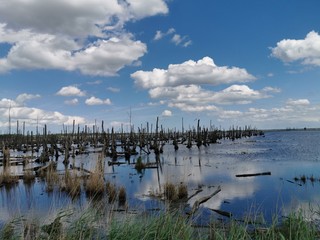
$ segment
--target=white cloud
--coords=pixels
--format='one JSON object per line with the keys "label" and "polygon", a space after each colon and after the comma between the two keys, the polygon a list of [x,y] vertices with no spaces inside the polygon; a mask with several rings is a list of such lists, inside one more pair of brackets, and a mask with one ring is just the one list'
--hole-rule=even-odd
{"label": "white cloud", "polygon": [[135,84],[141,87],[146,89],[151,88],[169,86],[173,87],[175,86],[193,84],[209,84],[211,85],[228,84],[236,82],[247,82],[255,80],[256,78],[250,74],[244,69],[235,67],[230,68],[225,66],[221,67],[216,66],[212,59],[209,57],[205,57],[196,62],[192,60],[187,61],[181,64],[170,64],[167,69],[158,69],[156,68],[151,71],[137,71],[130,76],[135,80]]}
{"label": "white cloud", "polygon": [[182,36],[179,34],[175,33],[176,31],[174,28],[170,28],[167,32],[163,32],[159,30],[157,31],[156,32],[155,37],[154,35],[154,40],[157,41],[169,35],[173,35],[171,38],[171,42],[178,46],[179,45],[184,46],[182,47],[187,47],[192,44],[192,41],[188,39],[188,36]]}
{"label": "white cloud", "polygon": [[112,92],[116,93],[120,92],[120,89],[119,88],[109,87],[108,86],[107,90]]}
{"label": "white cloud", "polygon": [[154,88],[149,90],[149,94],[151,98],[156,99],[163,99],[167,102],[170,107],[175,107],[180,109],[184,111],[192,112],[209,111],[216,111],[219,109],[214,105],[235,104],[247,104],[252,102],[252,101],[270,97],[270,96],[263,91],[254,90],[245,85],[233,85],[221,91],[217,92],[207,90],[199,86],[195,85],[181,85],[183,86],[171,87],[160,87]]}
{"label": "white cloud", "polygon": [[232,122],[236,120],[237,124],[241,124],[245,125],[249,122],[255,126],[259,128],[264,128],[267,126],[271,128],[298,127],[318,127],[320,120],[320,105],[312,105],[309,100],[305,99],[297,99],[299,100],[288,99],[284,106],[275,107],[271,108],[250,108],[244,111],[234,110],[225,110],[221,108],[211,114],[218,118],[218,120],[225,123],[228,121]]}
{"label": "white cloud", "polygon": [[310,105],[310,103],[308,99],[300,99],[296,100],[292,99],[289,99],[286,103],[287,105],[292,106],[306,106]]}
{"label": "white cloud", "polygon": [[[57,125],[68,124],[72,124],[74,119],[78,124],[82,124],[86,123],[85,118],[78,116],[68,116],[56,111],[47,111],[42,109],[24,106],[22,105],[23,101],[18,102],[17,100],[5,99],[5,98],[0,100],[0,127],[6,127],[9,125],[8,121],[9,111],[10,113],[11,120],[15,122],[17,120],[25,122],[26,126],[36,126],[36,124],[42,125],[46,124]],[[18,100],[25,100],[30,99],[31,95],[29,96],[22,94],[17,97]]]}
{"label": "white cloud", "polygon": [[[134,64],[138,59],[146,53],[147,49],[145,44],[139,41],[133,40],[131,34],[124,34],[119,37],[114,37],[104,40],[98,40],[88,45],[83,46],[79,45],[76,41],[70,38],[47,34],[34,34],[27,31],[22,39],[16,39],[8,54],[5,58],[0,59],[0,72],[6,72],[15,69],[56,69],[68,71],[80,71],[82,74],[98,76],[112,76],[125,66]],[[7,36],[11,32],[7,30],[3,35]],[[15,39],[21,36],[16,33]]]}
{"label": "white cloud", "polygon": [[100,85],[102,82],[102,80],[95,80],[97,81],[87,82],[88,85]]}
{"label": "white cloud", "polygon": [[86,99],[85,103],[90,106],[97,105],[111,105],[111,100],[109,99],[101,100],[103,99],[97,98],[93,96],[94,97],[92,97],[88,99]]}
{"label": "white cloud", "polygon": [[168,110],[164,110],[161,115],[165,117],[169,117],[172,116],[172,111]]}
{"label": "white cloud", "polygon": [[34,95],[35,94],[30,94],[24,93],[19,95],[18,95],[16,99],[16,102],[21,103],[21,104],[28,100],[37,99],[35,98],[39,98],[42,97],[38,94]]}
{"label": "white cloud", "polygon": [[79,102],[77,98],[75,98],[73,99],[64,101],[65,104],[70,105],[77,105]]}
{"label": "white cloud", "polygon": [[320,35],[314,31],[310,31],[304,39],[300,40],[290,39],[285,39],[278,42],[276,47],[271,48],[272,52],[272,56],[277,58],[285,62],[302,61],[303,64],[320,66]]}
{"label": "white cloud", "polygon": [[66,1],[62,0],[48,1],[31,1],[11,0],[2,3],[0,6],[0,22],[7,23],[10,28],[15,29],[32,29],[37,32],[56,33],[64,35],[79,37],[85,37],[89,35],[94,36],[98,36],[102,34],[102,30],[106,27],[109,29],[113,27],[122,27],[125,22],[143,18],[145,17],[168,13],[168,8],[164,0],[128,0],[124,1],[110,0],[106,1],[102,0],[92,0],[89,2],[85,0],[74,0]]}
{"label": "white cloud", "polygon": [[56,95],[65,96],[77,96],[81,97],[86,95],[84,91],[81,91],[78,87],[74,86],[65,86],[67,87],[62,87],[56,94]]}
{"label": "white cloud", "polygon": [[[108,1],[98,0],[87,1],[81,0],[64,1],[60,0],[52,1],[31,1],[11,0],[0,5],[0,43],[9,43],[11,47],[7,55],[0,59],[0,72],[4,73],[16,69],[55,69],[67,71],[79,71],[83,74],[101,76],[113,76],[126,65],[137,65],[139,58],[145,54],[147,50],[146,45],[140,41],[136,41],[132,35],[123,29],[124,23],[150,16],[168,13],[168,8],[164,0],[130,0],[122,1],[112,0]],[[99,39],[89,44],[86,44],[88,36],[93,36]]]}

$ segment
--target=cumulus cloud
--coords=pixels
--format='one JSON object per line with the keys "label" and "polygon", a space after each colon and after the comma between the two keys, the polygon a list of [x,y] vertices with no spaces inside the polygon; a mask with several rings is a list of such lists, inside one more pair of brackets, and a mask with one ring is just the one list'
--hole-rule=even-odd
{"label": "cumulus cloud", "polygon": [[292,39],[285,39],[278,42],[276,47],[271,48],[272,56],[286,62],[301,61],[303,64],[320,66],[320,36],[316,31],[311,31],[306,35],[305,39],[298,39],[300,40]]}
{"label": "cumulus cloud", "polygon": [[79,102],[77,98],[75,98],[73,99],[64,101],[65,104],[70,105],[77,105]]}
{"label": "cumulus cloud", "polygon": [[6,127],[9,125],[8,121],[9,111],[12,122],[17,120],[25,122],[26,126],[34,126],[37,124],[43,125],[44,124],[53,124],[60,125],[64,124],[68,125],[72,123],[74,119],[78,124],[82,124],[86,123],[85,118],[78,116],[68,116],[56,111],[47,111],[42,109],[25,106],[23,104],[25,100],[33,99],[38,95],[25,94],[21,94],[15,100],[3,98],[4,99],[0,99],[0,127]]}
{"label": "cumulus cloud", "polygon": [[169,117],[172,116],[172,111],[168,110],[164,110],[161,115],[165,117]]}
{"label": "cumulus cloud", "polygon": [[21,103],[21,104],[25,102],[26,101],[42,97],[38,94],[34,95],[35,94],[30,94],[24,93],[19,95],[18,95],[16,99],[16,102]]}
{"label": "cumulus cloud", "polygon": [[[6,72],[16,69],[55,69],[67,71],[79,71],[83,74],[101,76],[113,76],[126,65],[135,65],[140,57],[146,53],[147,49],[145,44],[134,39],[133,35],[123,30],[124,23],[159,14],[166,14],[169,10],[164,0],[130,0],[122,1],[112,0],[108,1],[94,0],[89,3],[83,0],[75,1],[29,1],[11,0],[0,5],[0,43],[9,43],[11,47],[7,55],[0,59],[0,72]],[[87,36],[93,36],[98,39],[88,44]]]}
{"label": "cumulus cloud", "polygon": [[149,94],[151,98],[156,99],[160,99],[163,101],[167,102],[169,107],[175,107],[181,110],[189,112],[216,111],[220,109],[216,105],[244,104],[248,104],[256,100],[272,97],[263,90],[260,91],[254,90],[245,85],[233,85],[227,88],[217,92],[205,89],[200,86],[196,85],[181,85],[183,86],[171,87],[160,87],[154,88],[149,90]]}
{"label": "cumulus cloud", "polygon": [[135,84],[141,87],[146,89],[151,88],[169,86],[173,87],[175,86],[193,84],[209,84],[211,85],[228,84],[236,82],[247,82],[252,81],[256,79],[253,75],[249,74],[246,70],[242,68],[232,67],[225,67],[227,66],[220,67],[215,64],[212,58],[208,57],[204,57],[204,58],[197,61],[190,60],[182,63],[183,64],[170,64],[167,69],[160,69],[156,68],[151,71],[137,71],[130,76],[135,80]]}
{"label": "cumulus cloud", "polygon": [[65,86],[67,87],[62,87],[56,94],[56,95],[63,96],[77,96],[81,97],[86,95],[86,93],[85,92],[80,90],[78,87],[74,86]]}
{"label": "cumulus cloud", "polygon": [[310,103],[308,99],[300,99],[296,100],[292,99],[289,99],[286,103],[287,105],[292,106],[306,106],[310,105]]}
{"label": "cumulus cloud", "polygon": [[[220,108],[215,112],[212,113],[220,122],[233,121],[236,119],[238,124],[246,124],[247,121],[254,125],[258,127],[265,127],[266,123],[269,127],[279,128],[283,128],[283,126],[294,127],[304,127],[307,125],[317,127],[319,123],[320,115],[320,105],[313,104],[307,99],[288,99],[283,106],[281,106],[270,108],[254,108],[252,107],[247,110],[243,111],[235,110],[225,110]],[[241,119],[245,120],[241,123]]]}
{"label": "cumulus cloud", "polygon": [[205,111],[210,112],[219,111],[218,105],[245,104],[249,104],[256,100],[267,98],[271,97],[270,93],[279,93],[280,89],[270,87],[266,87],[261,90],[256,90],[252,89],[246,85],[234,84],[220,91],[214,91],[207,86],[213,86],[238,82],[240,83],[252,81],[256,79],[253,75],[249,74],[245,69],[235,67],[217,66],[210,57],[205,57],[197,61],[190,60],[179,64],[170,64],[167,69],[155,69],[152,71],[137,71],[130,76],[134,79],[136,85],[149,90],[149,96],[153,99],[157,99],[168,104],[168,106],[178,108],[183,111],[192,112],[201,112]]}
{"label": "cumulus cloud", "polygon": [[90,99],[86,99],[85,103],[90,106],[97,105],[111,105],[111,100],[107,98],[108,99],[103,100],[99,98],[97,98],[93,96],[93,97],[88,98]]}

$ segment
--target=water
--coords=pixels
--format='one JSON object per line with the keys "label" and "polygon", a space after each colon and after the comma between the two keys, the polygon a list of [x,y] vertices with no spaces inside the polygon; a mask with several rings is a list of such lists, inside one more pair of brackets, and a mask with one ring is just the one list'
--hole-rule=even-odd
{"label": "water", "polygon": [[[131,158],[131,164],[108,166],[109,157],[105,159],[105,179],[114,183],[118,186],[125,186],[127,191],[129,208],[133,210],[146,211],[164,207],[163,201],[150,197],[151,193],[161,192],[164,183],[171,182],[177,185],[182,182],[188,185],[189,196],[202,188],[202,192],[190,199],[186,211],[191,208],[195,201],[214,192],[220,186],[222,190],[208,201],[202,204],[197,221],[201,223],[206,223],[213,218],[226,218],[209,209],[216,209],[232,213],[233,217],[240,220],[250,217],[255,219],[262,214],[267,222],[271,222],[273,216],[286,216],[290,213],[302,209],[307,215],[319,210],[320,197],[320,131],[275,131],[273,132],[266,132],[265,136],[238,139],[234,141],[228,140],[221,140],[219,144],[213,144],[207,147],[202,146],[199,150],[195,145],[189,150],[183,145],[179,145],[179,149],[176,153],[172,144],[165,145],[164,152],[160,158],[161,166],[158,168],[146,169],[139,174],[134,168],[134,163],[138,156]],[[90,202],[83,192],[78,198],[73,200],[65,194],[55,190],[50,193],[46,192],[45,182],[38,180],[33,184],[26,185],[21,182],[10,188],[1,187],[0,192],[0,222],[5,222],[16,216],[27,215],[35,216],[44,218],[66,207],[73,206],[85,206]],[[78,167],[83,163],[85,169],[93,169],[97,159],[97,154],[75,156],[74,164]],[[237,174],[259,173],[271,171],[271,175],[239,178]],[[155,155],[142,154],[143,162],[155,162]],[[64,170],[64,165],[59,163],[58,170]],[[301,181],[302,176],[306,176],[306,182]],[[118,161],[125,162],[120,157]]]}

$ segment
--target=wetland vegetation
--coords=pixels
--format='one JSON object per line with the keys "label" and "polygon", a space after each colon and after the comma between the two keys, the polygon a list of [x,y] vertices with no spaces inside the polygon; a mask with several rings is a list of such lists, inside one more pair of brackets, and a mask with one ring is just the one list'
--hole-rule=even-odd
{"label": "wetland vegetation", "polygon": [[[319,178],[315,166],[320,159],[318,153],[308,156],[316,159],[312,162],[286,158],[308,153],[309,148],[286,146],[286,138],[294,136],[287,132],[269,132],[265,134],[261,131],[248,126],[242,127],[232,127],[227,130],[202,126],[198,120],[196,127],[181,131],[162,128],[157,119],[155,126],[148,124],[126,132],[122,129],[104,129],[104,123],[90,127],[73,126],[69,128],[64,127],[60,134],[50,133],[45,125],[41,132],[37,130],[35,134],[18,128],[15,134],[1,135],[0,187],[1,199],[0,228],[2,237],[15,236],[23,236],[27,239],[87,239],[94,238],[127,239],[128,235],[134,239],[283,239],[304,239],[300,236],[318,236],[318,214],[310,200],[310,207],[307,212],[300,205],[310,199],[299,201],[298,207],[294,209],[288,207],[291,200],[289,196],[294,191],[304,195],[311,189],[301,189],[310,183],[314,187]],[[284,165],[286,169],[286,175],[278,169]],[[316,139],[320,132],[310,132]],[[280,185],[281,189],[275,193],[273,188]],[[299,171],[293,166],[300,161]],[[312,194],[318,193],[318,189],[313,189]],[[291,151],[298,151],[297,155]]]}

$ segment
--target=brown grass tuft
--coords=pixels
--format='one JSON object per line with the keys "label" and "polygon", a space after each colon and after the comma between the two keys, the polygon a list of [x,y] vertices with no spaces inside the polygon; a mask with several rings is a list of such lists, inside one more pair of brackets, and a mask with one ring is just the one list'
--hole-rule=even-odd
{"label": "brown grass tuft", "polygon": [[178,199],[187,199],[188,197],[188,190],[187,186],[183,183],[181,183],[178,187]]}
{"label": "brown grass tuft", "polygon": [[113,203],[116,199],[116,195],[117,195],[116,191],[116,187],[114,183],[113,185],[112,183],[108,181],[106,184],[106,190],[108,195],[108,199],[109,203]]}
{"label": "brown grass tuft", "polygon": [[177,191],[176,193],[175,185],[172,183],[166,183],[164,186],[164,195],[166,200],[172,201],[176,200],[177,196]]}
{"label": "brown grass tuft", "polygon": [[119,203],[120,205],[124,205],[126,202],[126,191],[125,187],[122,186],[121,188],[120,186],[118,198],[119,199]]}

